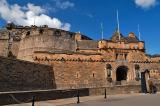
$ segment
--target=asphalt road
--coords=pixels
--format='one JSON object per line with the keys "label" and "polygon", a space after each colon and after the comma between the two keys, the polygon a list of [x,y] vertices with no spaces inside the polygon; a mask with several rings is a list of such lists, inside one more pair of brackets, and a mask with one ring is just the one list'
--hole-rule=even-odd
{"label": "asphalt road", "polygon": [[145,94],[143,95],[135,95],[121,96],[113,97],[109,97],[109,99],[105,100],[101,98],[102,99],[88,101],[78,104],[74,104],[62,105],[65,106],[160,106],[160,95],[156,94],[150,94],[152,95],[148,94],[147,95]]}

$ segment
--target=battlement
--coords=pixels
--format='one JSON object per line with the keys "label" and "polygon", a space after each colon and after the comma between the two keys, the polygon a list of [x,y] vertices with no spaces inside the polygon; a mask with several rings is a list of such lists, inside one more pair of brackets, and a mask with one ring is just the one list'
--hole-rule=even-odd
{"label": "battlement", "polygon": [[[50,28],[46,25],[40,26],[31,25],[33,26],[19,26],[12,23],[6,25],[6,28],[0,30],[0,55],[2,56],[6,56],[6,58],[9,54],[9,53],[13,55],[13,57],[15,57],[21,59],[27,56],[27,59],[26,58],[24,59],[28,60],[30,61],[32,56],[35,50],[41,51],[46,50],[63,50],[74,51],[75,49],[75,40],[92,40],[92,39],[86,36],[79,33],[69,32],[71,31],[67,31],[60,29],[54,28]],[[28,55],[29,57],[30,59],[28,59]],[[78,39],[76,38],[79,37]],[[76,35],[78,34],[78,36]]]}

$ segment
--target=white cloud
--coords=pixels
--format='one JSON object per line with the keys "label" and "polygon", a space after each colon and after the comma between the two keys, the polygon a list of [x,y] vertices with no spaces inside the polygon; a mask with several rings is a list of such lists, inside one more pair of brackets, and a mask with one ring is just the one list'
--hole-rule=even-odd
{"label": "white cloud", "polygon": [[44,13],[46,11],[39,6],[35,6],[34,4],[28,3],[27,6],[29,11],[32,11],[36,14]]}
{"label": "white cloud", "polygon": [[88,13],[86,14],[89,18],[93,18],[95,16],[92,14]]}
{"label": "white cloud", "polygon": [[74,3],[73,3],[69,1],[59,0],[55,0],[56,4],[56,6],[57,8],[65,10],[66,9],[74,7]]}
{"label": "white cloud", "polygon": [[53,12],[55,12],[59,10],[66,10],[74,7],[76,5],[74,3],[69,0],[50,0],[51,2],[51,4],[46,3],[44,6],[45,9],[46,7],[46,10]]}
{"label": "white cloud", "polygon": [[52,19],[50,16],[46,15],[45,14],[46,11],[41,7],[39,6],[35,6],[34,4],[28,3],[27,6],[19,6],[18,4],[14,4],[12,5],[8,4],[6,0],[0,0],[0,13],[1,19],[2,17],[5,21],[10,22],[12,22],[19,25],[27,26],[32,25],[34,24],[34,20],[35,20],[35,24],[38,26],[44,25],[48,25],[50,27],[54,28],[58,28],[66,30],[70,30],[71,25],[68,23],[62,23],[59,19],[54,17]]}
{"label": "white cloud", "polygon": [[149,9],[149,8],[154,6],[159,2],[156,0],[134,0],[136,5],[144,9]]}
{"label": "white cloud", "polygon": [[49,12],[54,13],[60,10],[65,10],[73,8],[75,5],[72,1],[71,3],[71,0],[49,0],[51,1],[43,5],[43,8],[48,11],[45,12]]}

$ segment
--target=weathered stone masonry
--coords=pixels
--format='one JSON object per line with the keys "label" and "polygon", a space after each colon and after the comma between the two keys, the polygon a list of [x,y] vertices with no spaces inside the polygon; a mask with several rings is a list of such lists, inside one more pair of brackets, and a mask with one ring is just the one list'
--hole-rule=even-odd
{"label": "weathered stone masonry", "polygon": [[37,90],[41,90],[52,89],[56,88],[55,83],[54,74],[52,70],[52,67],[46,65],[42,65],[34,63],[22,61],[21,60],[9,59],[2,57],[0,57],[0,92],[5,91],[20,91]]}
{"label": "weathered stone masonry", "polygon": [[[46,26],[39,27],[35,26],[27,27],[8,25],[7,28],[0,31],[0,55],[3,56],[32,62],[40,65],[44,64],[52,68],[52,73],[54,73],[52,80],[55,79],[56,88],[76,88],[97,87],[115,85],[119,84],[126,85],[130,85],[139,84],[140,80],[140,73],[146,70],[152,72],[152,77],[160,79],[160,56],[155,56],[147,55],[145,51],[145,42],[139,40],[133,32],[129,33],[128,36],[124,36],[116,30],[110,39],[102,39],[97,41],[90,38],[80,33],[75,33],[53,28],[49,28]],[[47,71],[47,69],[33,67],[32,65],[25,67],[27,70],[36,68],[37,74],[40,70],[44,70],[41,72]],[[15,66],[15,70],[18,72]],[[11,75],[15,73],[10,73]],[[38,76],[40,75],[36,74]],[[27,81],[29,80],[25,79]]]}

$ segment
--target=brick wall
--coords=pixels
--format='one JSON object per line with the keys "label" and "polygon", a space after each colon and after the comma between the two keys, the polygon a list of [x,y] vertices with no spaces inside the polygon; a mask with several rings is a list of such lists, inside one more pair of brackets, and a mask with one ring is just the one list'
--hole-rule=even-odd
{"label": "brick wall", "polygon": [[17,91],[21,91],[36,90],[51,89],[55,88],[54,75],[53,70],[52,72],[52,67],[45,65],[36,64],[34,63],[17,60],[9,59],[2,57],[0,57],[0,92]]}
{"label": "brick wall", "polygon": [[68,62],[70,61],[65,62],[57,61],[58,62],[54,62],[50,63],[54,66],[55,79],[57,86],[57,88],[82,88],[104,86],[106,83],[105,75],[104,64],[99,62]]}
{"label": "brick wall", "polygon": [[47,64],[53,66],[53,68],[55,75],[55,79],[57,87],[58,88],[68,89],[75,88],[88,88],[96,87],[105,86],[107,82],[106,77],[105,63],[99,61],[101,57],[99,56],[101,55],[86,55],[82,53],[83,54],[58,54],[40,53],[35,53],[35,57],[38,59],[34,61],[43,64]]}

